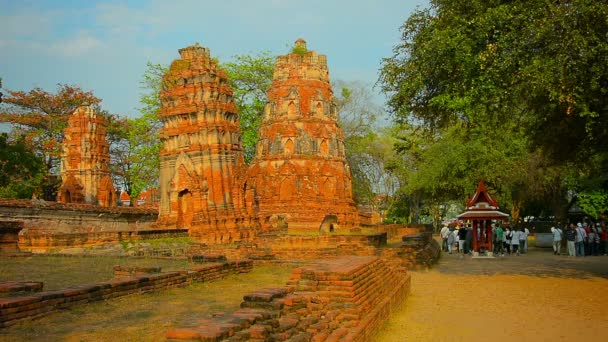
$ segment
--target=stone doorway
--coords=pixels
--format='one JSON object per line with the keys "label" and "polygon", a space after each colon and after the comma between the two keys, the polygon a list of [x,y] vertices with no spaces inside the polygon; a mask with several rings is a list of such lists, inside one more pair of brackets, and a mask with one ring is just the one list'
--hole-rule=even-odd
{"label": "stone doorway", "polygon": [[187,189],[178,192],[178,207],[177,228],[190,228],[192,223],[194,213],[192,199],[192,193]]}
{"label": "stone doorway", "polygon": [[320,227],[319,231],[323,233],[332,233],[337,229],[338,225],[338,219],[336,215],[332,214],[327,214],[324,218],[320,226]]}

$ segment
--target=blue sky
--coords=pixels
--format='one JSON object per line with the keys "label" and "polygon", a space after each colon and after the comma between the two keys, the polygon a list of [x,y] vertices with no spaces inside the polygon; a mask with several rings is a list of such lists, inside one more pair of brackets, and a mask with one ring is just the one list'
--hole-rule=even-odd
{"label": "blue sky", "polygon": [[381,59],[391,56],[392,47],[400,40],[399,28],[414,9],[428,7],[428,0],[381,0],[377,1],[337,0],[267,0],[249,1],[243,0],[105,1],[56,0],[52,1],[0,0],[0,74],[5,89],[28,90],[37,86],[53,92],[58,83],[77,85],[101,98],[103,109],[126,116],[136,116],[140,91],[139,83],[148,61],[167,65],[178,56],[178,49],[198,42],[211,50],[211,54],[225,63],[231,56],[267,50],[276,55],[286,53],[297,38],[302,37],[307,41],[309,49],[327,55],[332,80],[359,81],[370,84],[375,83]]}

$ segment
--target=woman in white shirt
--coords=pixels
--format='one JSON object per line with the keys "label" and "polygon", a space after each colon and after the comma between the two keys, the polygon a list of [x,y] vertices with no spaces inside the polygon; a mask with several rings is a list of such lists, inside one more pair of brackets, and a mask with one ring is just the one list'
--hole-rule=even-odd
{"label": "woman in white shirt", "polygon": [[517,230],[518,229],[513,229],[511,232],[512,235],[511,238],[512,252],[516,254],[517,255],[519,255],[519,249],[520,237],[521,231]]}

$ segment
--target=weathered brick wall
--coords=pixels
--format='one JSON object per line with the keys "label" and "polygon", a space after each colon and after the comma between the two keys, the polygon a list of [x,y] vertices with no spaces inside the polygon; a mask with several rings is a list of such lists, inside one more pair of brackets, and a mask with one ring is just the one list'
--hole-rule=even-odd
{"label": "weathered brick wall", "polygon": [[378,257],[360,257],[353,256],[323,261],[296,269],[286,287],[262,289],[244,296],[241,309],[233,313],[211,319],[199,320],[198,326],[189,328],[175,329],[167,333],[168,340],[239,341],[251,340],[268,341],[284,340],[297,341],[369,341],[387,319],[392,309],[406,298],[410,288],[410,277],[406,270]]}
{"label": "weathered brick wall", "polygon": [[382,224],[376,226],[377,232],[386,232],[388,241],[396,241],[401,240],[401,237],[405,235],[413,234],[417,233],[421,230],[420,227],[414,227],[406,225],[400,224]]}
{"label": "weathered brick wall", "polygon": [[6,254],[15,253],[19,252],[18,240],[19,232],[23,229],[24,225],[23,222],[17,221],[0,221],[0,254],[4,253]]}
{"label": "weathered brick wall", "polygon": [[215,263],[195,267],[188,271],[182,271],[151,274],[143,276],[118,279],[98,283],[82,285],[60,290],[43,292],[24,297],[0,298],[0,328],[12,325],[23,319],[33,318],[56,310],[97,301],[119,297],[132,294],[138,294],[171,288],[188,286],[192,281],[203,282],[211,281],[222,278],[232,273],[245,273],[251,271],[253,265],[252,261],[245,260],[222,263]]}
{"label": "weathered brick wall", "polygon": [[371,235],[330,235],[308,236],[271,236],[261,237],[254,243],[241,244],[234,246],[207,246],[203,244],[193,245],[189,254],[219,254],[224,255],[229,259],[252,259],[258,261],[278,261],[311,260],[332,258],[351,255],[374,255],[378,253],[378,247],[386,246],[386,233]]}
{"label": "weathered brick wall", "polygon": [[10,220],[21,221],[25,224],[23,234],[41,234],[84,233],[118,231],[132,231],[151,230],[150,225],[156,221],[158,214],[156,210],[151,208],[140,208],[126,207],[106,208],[85,204],[69,204],[32,200],[0,200],[0,220]]}
{"label": "weathered brick wall", "polygon": [[115,244],[124,241],[133,241],[157,238],[174,237],[188,237],[187,229],[176,229],[174,230],[159,230],[127,231],[94,232],[88,233],[62,233],[58,234],[48,233],[40,233],[24,234],[19,236],[19,246],[22,251],[37,253],[44,253],[49,251],[63,248],[78,247],[88,247],[107,244]]}
{"label": "weathered brick wall", "polygon": [[409,269],[420,269],[429,267],[438,261],[441,253],[441,248],[438,242],[432,238],[432,234],[429,232],[424,232],[420,233],[406,235],[402,237],[403,244],[398,248],[386,249],[382,250],[382,256],[387,257],[396,257],[400,259],[403,265]]}
{"label": "weathered brick wall", "polygon": [[26,282],[4,281],[0,281],[0,297],[20,296],[26,293],[37,292],[42,291],[43,287],[43,282]]}

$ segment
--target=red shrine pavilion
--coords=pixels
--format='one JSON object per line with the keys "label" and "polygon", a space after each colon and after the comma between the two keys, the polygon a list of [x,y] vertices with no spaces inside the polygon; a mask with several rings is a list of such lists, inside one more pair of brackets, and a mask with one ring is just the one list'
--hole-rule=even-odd
{"label": "red shrine pavilion", "polygon": [[509,215],[498,210],[498,202],[490,196],[484,183],[480,181],[475,194],[472,199],[468,200],[465,212],[457,216],[459,220],[467,220],[472,221],[473,235],[473,251],[478,252],[483,248],[487,251],[493,251],[492,243],[493,239],[491,226],[492,220],[504,220],[508,219]]}

